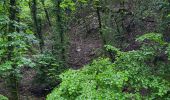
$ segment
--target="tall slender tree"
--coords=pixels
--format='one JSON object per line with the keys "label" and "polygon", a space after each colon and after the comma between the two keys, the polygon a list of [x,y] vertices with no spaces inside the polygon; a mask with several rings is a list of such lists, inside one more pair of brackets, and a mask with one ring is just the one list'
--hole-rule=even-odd
{"label": "tall slender tree", "polygon": [[38,15],[37,8],[37,0],[33,0],[29,2],[30,10],[31,8],[32,18],[34,23],[36,35],[39,39],[40,42],[39,42],[41,54],[43,52],[44,42],[44,41],[41,28],[42,26],[40,17],[39,19],[38,17],[37,13]]}
{"label": "tall slender tree", "polygon": [[51,23],[48,11],[45,5],[45,0],[41,0],[41,2],[43,6],[44,11],[46,16],[46,18],[48,22],[49,26],[51,26]]}
{"label": "tall slender tree", "polygon": [[[12,34],[16,31],[15,29],[14,22],[18,20],[16,19],[18,19],[16,15],[17,13],[16,8],[17,0],[10,0],[9,13],[9,18],[10,20],[8,33],[11,34]],[[11,91],[11,100],[18,100],[19,98],[18,84],[18,80],[16,74],[13,72],[11,72],[9,76],[10,79],[9,82],[10,87]],[[12,63],[13,59],[12,60],[14,53],[14,49],[13,45],[8,45],[8,61],[11,61]],[[12,36],[11,35],[7,35],[8,44],[9,42],[10,44],[13,40]],[[12,69],[17,69],[15,68],[16,66],[14,63],[12,66]]]}
{"label": "tall slender tree", "polygon": [[65,54],[65,43],[64,32],[64,28],[63,23],[64,25],[63,20],[62,14],[63,16],[62,11],[60,5],[62,1],[63,0],[57,0],[56,3],[56,21],[57,29],[56,30],[59,35],[61,48],[60,46],[61,50],[61,53],[60,51],[61,57],[61,59],[64,63],[66,59]]}
{"label": "tall slender tree", "polygon": [[[100,13],[101,8],[100,5],[101,1],[100,0],[96,0],[94,3],[96,4],[94,4],[96,8],[97,18],[98,18],[99,30],[103,43],[103,45],[107,45],[107,42],[105,38],[102,30],[103,26],[102,25],[102,21]],[[106,51],[108,52],[105,52],[107,56],[108,54],[111,59],[113,63],[114,60],[114,54],[110,51]],[[105,51],[105,50],[104,49],[104,51]]]}

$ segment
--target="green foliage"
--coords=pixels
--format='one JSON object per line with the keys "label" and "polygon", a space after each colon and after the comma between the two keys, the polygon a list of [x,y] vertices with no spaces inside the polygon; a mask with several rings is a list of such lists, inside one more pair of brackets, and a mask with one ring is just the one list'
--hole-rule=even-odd
{"label": "green foliage", "polygon": [[170,60],[170,44],[168,44],[167,51],[168,56],[168,60]]}
{"label": "green foliage", "polygon": [[[170,98],[170,73],[170,49],[169,38],[170,4],[169,0],[92,0],[36,0],[36,7],[33,7],[33,0],[14,0],[16,2],[12,8],[10,0],[0,0],[0,78],[10,81],[11,86],[17,88],[18,82],[21,76],[21,69],[25,66],[34,67],[37,73],[36,80],[37,84],[51,86],[56,85],[57,81],[62,79],[62,83],[46,98],[49,100],[112,100],[118,99],[122,100],[133,99],[137,100],[146,99],[155,99],[162,100]],[[79,70],[70,70],[62,74],[61,73],[65,70],[67,58],[67,41],[69,37],[68,33],[78,32],[84,26],[82,20],[89,22],[85,19],[94,17],[92,24],[88,25],[91,27],[93,25],[97,27],[99,19],[102,22],[99,31],[104,35],[100,37],[106,40],[106,44],[111,44],[104,47],[116,57],[114,62],[112,62],[106,58],[101,58],[92,62],[92,63]],[[134,42],[137,32],[144,33],[152,30],[153,24],[155,29],[158,32],[164,32],[164,36],[159,33],[152,33],[144,34],[135,40],[142,44],[139,50],[123,52],[119,50],[124,50],[132,42]],[[32,61],[32,48],[37,49],[37,45],[31,46],[37,42],[35,36],[40,37],[40,46],[42,41],[45,48],[42,49],[42,54],[38,55],[34,60],[34,64]],[[43,52],[52,47],[52,53]],[[34,10],[37,16],[31,15],[31,9]],[[102,19],[96,17],[96,10],[98,10],[98,13]],[[9,18],[10,14],[16,17],[14,18]],[[33,22],[34,17],[37,17],[35,21],[35,26]],[[76,39],[80,35],[74,34]],[[0,99],[6,97],[0,95]],[[160,25],[161,23],[161,27],[155,28]],[[72,38],[70,38],[71,42],[72,45]]]}
{"label": "green foliage", "polygon": [[[1,65],[0,70],[0,74],[5,77],[8,76],[11,71],[16,71],[14,72],[19,74],[20,72],[19,73],[20,68],[24,66],[28,66],[33,67],[34,65],[31,61],[30,59],[25,56],[27,52],[28,48],[30,48],[29,42],[31,42],[33,36],[32,35],[28,35],[24,33],[20,32],[21,33],[15,32],[13,33],[9,33],[8,36],[9,36],[14,40],[12,41],[8,41],[4,34],[1,35],[0,40],[0,48],[3,48],[0,51],[0,60],[1,62],[0,67]],[[13,57],[12,60],[7,60],[8,50],[9,46],[13,47],[12,56]],[[15,68],[13,67],[14,65],[15,67]]]}
{"label": "green foliage", "polygon": [[63,0],[60,6],[60,7],[64,9],[69,8],[72,10],[75,10],[75,3],[71,0]]}
{"label": "green foliage", "polygon": [[144,35],[139,37],[139,38],[136,39],[137,41],[142,42],[145,40],[150,40],[154,42],[156,42],[160,44],[165,44],[164,40],[163,42],[163,38],[162,34],[156,33],[146,33],[148,34],[144,34]]}
{"label": "green foliage", "polygon": [[115,97],[120,98],[120,99],[123,98],[119,93],[121,93],[121,88],[123,87],[124,83],[124,82],[128,80],[127,75],[128,77],[128,73],[121,72],[117,72],[113,70],[114,65],[108,60],[110,59],[100,59],[95,61],[90,65],[80,70],[74,71],[76,70],[70,70],[59,76],[62,78],[62,82],[59,88],[55,89],[52,94],[50,94],[47,98],[47,100],[56,100],[54,99],[63,100],[89,100],[108,99],[115,99]]}
{"label": "green foliage", "polygon": [[[11,21],[9,19],[6,15],[0,15],[0,26],[2,26],[0,32],[0,51],[0,60],[1,64],[0,65],[0,74],[3,74],[2,71],[4,72],[8,72],[9,73],[14,68],[11,66],[16,66],[15,69],[19,70],[22,66],[29,65],[27,66],[33,67],[34,65],[28,57],[26,57],[27,52],[30,47],[31,49],[31,44],[36,42],[36,40],[35,36],[30,32],[24,30],[28,30],[29,27],[25,24],[21,22]],[[8,27],[11,22],[15,30],[13,32],[7,32],[9,31]],[[7,56],[9,53],[10,52],[12,57],[11,62],[10,59],[9,61]],[[9,51],[8,51],[10,47],[12,51]],[[11,38],[11,41],[9,41],[9,38]],[[19,31],[16,30],[17,28]]]}
{"label": "green foliage", "polygon": [[8,98],[0,94],[0,100],[8,100]]}
{"label": "green foliage", "polygon": [[65,9],[69,9],[73,11],[75,11],[77,6],[76,4],[78,3],[82,4],[86,4],[88,0],[63,0],[61,4],[60,5],[61,8]]}
{"label": "green foliage", "polygon": [[[159,9],[161,10],[161,14],[160,17],[161,15],[161,20],[160,27],[161,31],[165,32],[166,34],[166,32],[169,27],[170,17],[169,18],[170,6],[169,7],[170,3],[168,0],[163,1],[165,2],[160,2],[160,4],[158,5],[160,5]],[[168,34],[165,36],[170,36]]]}
{"label": "green foliage", "polygon": [[119,49],[110,45],[105,45],[105,47],[107,51],[111,50],[113,52],[117,54],[120,54],[121,53]]}
{"label": "green foliage", "polygon": [[59,76],[58,76],[64,69],[60,67],[60,65],[57,59],[54,58],[56,57],[52,54],[47,52],[48,53],[41,54],[36,56],[35,60],[36,66],[35,68],[37,72],[36,79],[36,83],[43,85],[51,86],[55,85],[56,82],[59,81]]}
{"label": "green foliage", "polygon": [[[114,63],[112,63],[107,59],[100,58],[100,59],[93,61],[93,63],[88,65],[81,69],[77,70],[70,70],[60,75],[62,82],[59,87],[55,89],[52,93],[47,96],[47,100],[89,100],[122,100],[133,99],[138,100],[147,99],[151,100],[152,99],[166,99],[170,98],[169,92],[170,90],[170,80],[164,77],[169,76],[170,66],[170,61],[161,60],[161,58],[158,59],[157,57],[160,57],[162,53],[166,54],[166,50],[162,49],[160,52],[156,52],[165,46],[164,45],[154,44],[158,47],[153,47],[149,43],[142,46],[140,50],[124,52],[122,52],[115,48],[110,46],[105,46],[110,50],[116,51],[118,52]],[[153,35],[153,33],[149,33],[151,34],[144,35],[138,38],[138,40],[143,40],[147,39],[151,40],[158,42],[162,41],[158,34],[158,36]]]}

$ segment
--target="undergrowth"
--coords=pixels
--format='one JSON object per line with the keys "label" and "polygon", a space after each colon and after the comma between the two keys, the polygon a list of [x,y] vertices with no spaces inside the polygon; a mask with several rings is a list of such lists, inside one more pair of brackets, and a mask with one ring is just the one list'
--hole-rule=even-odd
{"label": "undergrowth", "polygon": [[138,100],[148,99],[151,100],[155,99],[164,100],[168,100],[170,97],[170,80],[168,77],[170,76],[169,71],[170,71],[169,52],[169,48],[168,43],[164,42],[161,34],[155,33],[148,33],[136,39],[137,41],[142,43],[142,47],[138,50],[123,52],[116,48],[115,47],[107,46],[109,50],[110,48],[116,55],[115,62],[113,63],[107,58],[100,58],[94,61],[90,64],[81,69],[77,70],[70,70],[60,75],[62,82],[59,87],[56,88],[52,93],[47,96],[47,100],[129,100],[133,99]]}

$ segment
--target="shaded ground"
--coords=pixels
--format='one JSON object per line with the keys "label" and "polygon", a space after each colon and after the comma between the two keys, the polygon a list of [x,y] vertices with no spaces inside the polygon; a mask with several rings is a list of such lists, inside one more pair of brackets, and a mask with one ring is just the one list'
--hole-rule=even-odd
{"label": "shaded ground", "polygon": [[[35,95],[37,94],[33,94],[31,91],[34,87],[35,89],[33,82],[34,77],[36,74],[36,72],[32,69],[25,68],[21,71],[23,71],[23,77],[21,81],[19,86],[20,92],[20,100],[45,100],[45,98],[43,97],[39,97]],[[8,97],[10,96],[9,92],[10,93],[8,88],[5,86],[5,82],[1,80],[0,83],[0,94],[1,94]]]}
{"label": "shaded ground", "polygon": [[86,35],[88,36],[81,36],[81,34],[71,34],[70,39],[69,56],[69,61],[68,61],[71,68],[77,69],[81,67],[86,64],[87,64],[93,60],[91,59],[93,59],[100,55],[101,50],[102,46],[102,41],[99,36],[100,36],[97,31],[97,34],[96,32],[94,32],[98,30],[93,30],[93,32],[89,34]]}
{"label": "shaded ground", "polygon": [[77,69],[91,62],[92,60],[100,55],[101,55],[103,44],[100,36],[98,27],[99,27],[98,23],[98,19],[96,13],[91,10],[87,10],[88,13],[83,13],[84,9],[82,12],[77,13],[76,20],[71,26],[70,30],[68,36],[69,34],[69,43],[68,60],[69,66],[74,69]]}
{"label": "shaded ground", "polygon": [[92,29],[90,33],[86,34],[88,33],[77,33],[73,31],[72,32],[71,36],[70,34],[70,39],[69,56],[69,61],[68,61],[71,68],[77,69],[90,62],[95,58],[101,54],[101,49],[103,46],[102,41],[98,32],[98,29]]}

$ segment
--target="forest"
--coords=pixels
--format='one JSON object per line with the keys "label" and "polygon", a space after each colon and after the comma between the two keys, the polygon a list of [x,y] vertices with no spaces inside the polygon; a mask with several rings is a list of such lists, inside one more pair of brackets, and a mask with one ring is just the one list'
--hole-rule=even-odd
{"label": "forest", "polygon": [[0,0],[0,100],[170,100],[170,0]]}

